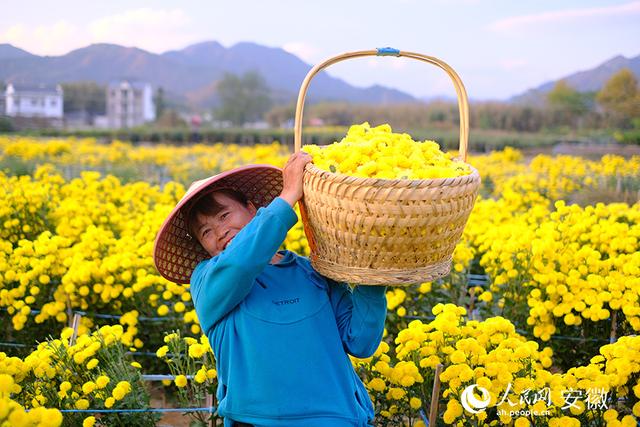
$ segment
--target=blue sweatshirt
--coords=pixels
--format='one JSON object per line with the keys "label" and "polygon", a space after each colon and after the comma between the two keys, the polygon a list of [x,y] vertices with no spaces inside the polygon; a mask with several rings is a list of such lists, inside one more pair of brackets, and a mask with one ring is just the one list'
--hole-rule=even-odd
{"label": "blue sweatshirt", "polygon": [[295,210],[279,196],[267,206],[259,208],[254,218],[241,229],[224,251],[212,258],[198,263],[191,277],[191,292],[198,318],[216,356],[218,376],[218,413],[225,418],[224,426],[232,426],[232,420],[263,426],[297,426],[316,427],[367,426],[374,417],[373,406],[365,388],[352,366],[348,354],[363,358],[373,354],[381,340],[386,316],[386,286],[357,286],[353,292],[345,283],[338,283],[319,274],[311,266],[309,260],[290,251],[280,251],[285,256],[276,265],[269,262],[284,240],[288,231],[297,221]]}

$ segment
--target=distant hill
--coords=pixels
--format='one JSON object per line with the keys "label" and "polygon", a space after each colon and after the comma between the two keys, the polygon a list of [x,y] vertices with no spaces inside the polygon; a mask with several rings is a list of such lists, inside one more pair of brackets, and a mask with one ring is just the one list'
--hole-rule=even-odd
{"label": "distant hill", "polygon": [[21,58],[30,56],[34,56],[28,52],[21,49],[13,46],[9,44],[0,44],[0,60],[2,59]]}
{"label": "distant hill", "polygon": [[611,59],[592,69],[574,73],[557,80],[547,82],[533,89],[528,90],[522,94],[512,97],[509,101],[522,104],[541,105],[545,102],[547,93],[552,90],[556,83],[561,80],[565,80],[569,85],[580,92],[598,91],[603,87],[607,80],[623,68],[630,68],[640,81],[640,55],[630,58],[619,55]]}
{"label": "distant hill", "polygon": [[[59,56],[37,56],[8,44],[0,44],[0,80],[27,83],[42,83],[49,84],[79,81],[94,81],[102,85],[121,78],[135,79],[149,82],[155,87],[163,86],[169,100],[194,108],[207,108],[217,105],[217,83],[226,72],[241,73],[251,70],[258,70],[271,88],[277,102],[288,102],[297,97],[300,84],[311,67],[294,55],[279,48],[273,48],[247,42],[239,43],[227,48],[213,40],[192,45],[182,49],[156,54],[134,47],[125,47],[113,44],[93,44]],[[308,101],[341,100],[354,102],[377,103],[410,102],[417,100],[404,92],[376,85],[366,88],[355,87],[323,72],[314,78],[308,94]]]}

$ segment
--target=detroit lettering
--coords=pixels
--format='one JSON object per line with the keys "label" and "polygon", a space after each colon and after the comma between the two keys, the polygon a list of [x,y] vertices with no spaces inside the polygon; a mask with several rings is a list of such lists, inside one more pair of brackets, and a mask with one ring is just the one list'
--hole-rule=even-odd
{"label": "detroit lettering", "polygon": [[278,305],[286,305],[295,304],[299,302],[300,300],[299,296],[298,298],[287,299],[283,300],[272,300],[273,304]]}

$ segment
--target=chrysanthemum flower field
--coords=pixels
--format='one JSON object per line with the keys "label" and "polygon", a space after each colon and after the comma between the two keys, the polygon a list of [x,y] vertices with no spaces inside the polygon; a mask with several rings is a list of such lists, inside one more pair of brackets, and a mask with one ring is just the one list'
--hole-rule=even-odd
{"label": "chrysanthemum flower field", "polygon": [[[386,333],[375,354],[369,359],[351,359],[376,408],[376,426],[425,426],[433,400],[439,425],[590,426],[636,426],[640,417],[640,238],[640,155],[627,159],[610,154],[596,160],[563,155],[525,158],[522,152],[510,148],[466,159],[482,174],[482,189],[456,252],[451,274],[443,279],[407,287],[389,287]],[[276,142],[260,146],[214,145],[132,145],[118,140],[105,144],[89,139],[45,139],[0,136],[0,407],[0,426],[153,426],[162,414],[151,410],[149,374],[163,374],[165,392],[181,407],[203,408],[216,386],[215,360],[195,314],[188,285],[176,285],[158,276],[151,255],[156,230],[192,181],[244,163],[265,163],[283,166],[291,149]],[[290,232],[283,246],[305,256],[310,251],[300,222]],[[184,415],[202,426],[221,421],[214,414],[200,410]],[[439,396],[432,396],[436,368],[441,369]]]}

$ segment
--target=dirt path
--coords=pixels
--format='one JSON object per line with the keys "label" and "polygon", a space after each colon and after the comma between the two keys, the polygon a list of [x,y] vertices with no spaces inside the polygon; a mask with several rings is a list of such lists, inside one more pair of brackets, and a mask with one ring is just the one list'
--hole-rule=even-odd
{"label": "dirt path", "polygon": [[[163,412],[161,420],[155,425],[159,427],[189,427],[190,420],[188,416],[178,412]],[[171,408],[176,406],[170,402],[168,402],[165,396],[163,386],[154,384],[150,390],[151,397],[150,406],[154,408]]]}

